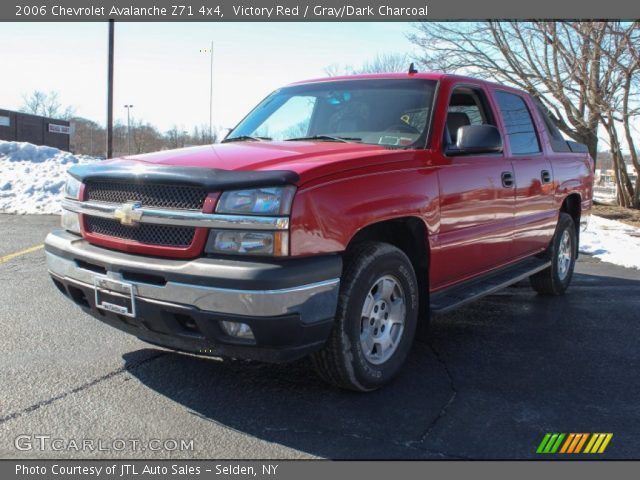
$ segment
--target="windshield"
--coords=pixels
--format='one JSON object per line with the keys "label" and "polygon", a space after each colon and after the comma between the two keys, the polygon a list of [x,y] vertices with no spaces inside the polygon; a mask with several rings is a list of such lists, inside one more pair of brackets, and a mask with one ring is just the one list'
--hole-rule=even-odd
{"label": "windshield", "polygon": [[436,85],[436,81],[420,79],[368,79],[325,82],[292,86],[277,90],[260,103],[223,141],[296,141],[300,140],[339,141],[406,147],[414,145],[419,140],[424,144]]}

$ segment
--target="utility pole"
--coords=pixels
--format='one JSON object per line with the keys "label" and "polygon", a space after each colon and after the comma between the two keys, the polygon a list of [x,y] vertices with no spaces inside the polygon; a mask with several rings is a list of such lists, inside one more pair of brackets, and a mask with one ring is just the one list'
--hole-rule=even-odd
{"label": "utility pole", "polygon": [[106,158],[112,158],[113,150],[112,151],[113,143],[113,87],[114,65],[114,20],[110,18],[109,23],[108,52],[108,74],[107,97],[107,133]]}
{"label": "utility pole", "polygon": [[[213,133],[212,122],[213,100],[213,47],[214,43],[211,40],[211,45],[209,50],[210,56],[210,101],[209,124],[209,137],[211,142],[213,143]],[[207,53],[207,49],[200,49],[199,52],[202,53]]]}
{"label": "utility pole", "polygon": [[210,58],[210,111],[209,134],[209,138],[211,143],[213,143],[212,128],[212,120],[213,98],[213,41],[211,41]]}
{"label": "utility pole", "polygon": [[124,105],[124,106],[127,110],[127,146],[129,156],[131,153],[131,139],[130,118],[130,109],[134,107],[135,106],[131,104]]}

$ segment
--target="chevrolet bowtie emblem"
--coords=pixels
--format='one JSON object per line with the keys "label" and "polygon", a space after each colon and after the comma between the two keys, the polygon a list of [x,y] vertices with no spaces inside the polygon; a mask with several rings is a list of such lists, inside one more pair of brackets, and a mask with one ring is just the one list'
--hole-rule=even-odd
{"label": "chevrolet bowtie emblem", "polygon": [[143,212],[139,210],[143,205],[139,202],[127,202],[119,207],[114,211],[113,216],[115,219],[119,220],[122,225],[133,225],[139,222],[143,216]]}

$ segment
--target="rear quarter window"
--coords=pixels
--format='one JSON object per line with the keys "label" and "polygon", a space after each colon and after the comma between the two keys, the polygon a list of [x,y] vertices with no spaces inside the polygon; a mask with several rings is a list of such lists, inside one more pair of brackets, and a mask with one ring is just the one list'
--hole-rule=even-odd
{"label": "rear quarter window", "polygon": [[549,141],[554,152],[571,152],[570,148],[556,124],[552,119],[548,109],[537,99],[533,97],[533,102],[538,111],[539,114],[543,121],[549,137]]}

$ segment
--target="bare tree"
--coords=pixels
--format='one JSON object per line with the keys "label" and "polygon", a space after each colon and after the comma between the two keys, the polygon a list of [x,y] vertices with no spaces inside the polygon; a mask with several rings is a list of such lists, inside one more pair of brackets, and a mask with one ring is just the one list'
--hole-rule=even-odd
{"label": "bare tree", "polygon": [[358,67],[354,67],[350,65],[331,64],[324,68],[325,75],[332,77],[335,76],[359,74],[380,73],[396,73],[408,71],[410,59],[408,54],[394,53],[379,53],[374,57],[366,61]]}
{"label": "bare tree", "polygon": [[69,119],[75,114],[75,107],[69,106],[63,108],[58,99],[58,92],[52,91],[48,93],[38,90],[28,94],[23,94],[23,104],[19,111],[52,118]]}
{"label": "bare tree", "polygon": [[[640,116],[640,107],[638,103],[640,95],[640,56],[638,50],[640,31],[640,23],[630,23],[608,22],[602,43],[594,44],[594,49],[600,49],[609,88],[602,96],[600,120],[608,136],[613,167],[617,184],[618,203],[623,206],[640,208],[640,177],[633,184],[628,174],[623,149],[624,141],[629,152],[629,157],[637,173],[640,173],[640,166],[634,138],[631,128],[632,121]],[[621,126],[624,133],[620,134]]]}
{"label": "bare tree", "polygon": [[409,40],[423,49],[422,62],[430,69],[461,73],[508,83],[526,90],[539,99],[554,113],[559,128],[570,137],[588,146],[592,156],[597,153],[598,112],[591,111],[586,102],[587,91],[597,87],[598,81],[591,82],[586,78],[577,85],[569,80],[574,71],[587,77],[592,70],[599,74],[598,59],[593,59],[590,53],[590,43],[565,23],[549,22],[497,22],[489,21],[476,23],[421,23],[416,26],[417,31],[409,35]]}
{"label": "bare tree", "polygon": [[[175,126],[163,134],[153,125],[141,119],[131,121],[131,154],[138,154],[170,149],[182,148],[187,145],[205,145],[216,143],[221,136],[223,128],[219,126],[214,127],[212,137],[209,133],[209,126],[204,124],[195,126],[190,134],[185,130]],[[106,129],[101,125],[91,120],[80,117],[74,117],[70,120],[72,124],[72,131],[71,146],[74,153],[96,156],[103,156],[106,139]],[[113,135],[113,157],[128,155],[128,140],[127,125],[119,121],[114,124]]]}
{"label": "bare tree", "polygon": [[128,128],[126,124],[120,121],[116,121],[113,126],[112,134],[113,142],[113,157],[125,156],[128,155]]}
{"label": "bare tree", "polygon": [[166,145],[167,148],[172,149],[183,148],[187,142],[188,138],[187,131],[175,125],[165,133]]}
{"label": "bare tree", "polygon": [[327,66],[323,69],[326,76],[331,77],[346,75],[351,71],[352,71],[352,67],[347,65],[341,65],[337,63],[334,63]]}
{"label": "bare tree", "polygon": [[214,127],[210,135],[209,125],[201,124],[203,125],[196,125],[193,129],[187,141],[187,143],[194,145],[204,145],[209,144],[216,143],[218,139],[218,133]]}
{"label": "bare tree", "polygon": [[141,120],[138,120],[131,123],[131,137],[133,149],[132,154],[138,154],[161,150],[165,147],[166,141],[162,134],[152,125]]}
{"label": "bare tree", "polygon": [[[633,187],[626,174],[617,124],[630,124],[630,117],[638,113],[629,109],[624,115],[625,88],[630,98],[626,106],[637,105],[632,99],[636,97],[638,68],[633,62],[637,55],[639,23],[635,22],[582,22],[566,21],[502,22],[489,21],[472,23],[419,23],[407,38],[424,51],[420,61],[430,69],[462,73],[504,82],[525,90],[538,99],[552,112],[554,119],[561,131],[574,140],[586,144],[592,156],[596,159],[600,124],[607,131],[619,189],[621,193],[620,204],[628,206],[639,206],[638,189]],[[630,149],[635,153],[635,147],[631,137]]]}
{"label": "bare tree", "polygon": [[382,53],[364,62],[360,68],[355,69],[354,73],[364,74],[371,73],[394,73],[407,72],[410,64],[409,54],[391,53]]}
{"label": "bare tree", "polygon": [[106,130],[94,121],[80,117],[74,117],[69,120],[72,126],[71,143],[71,148],[74,153],[96,156],[104,155],[106,139]]}

